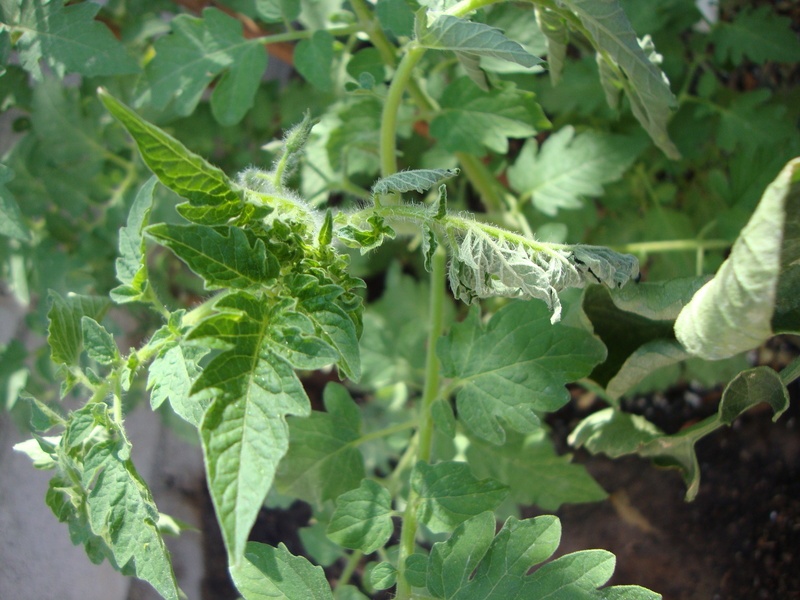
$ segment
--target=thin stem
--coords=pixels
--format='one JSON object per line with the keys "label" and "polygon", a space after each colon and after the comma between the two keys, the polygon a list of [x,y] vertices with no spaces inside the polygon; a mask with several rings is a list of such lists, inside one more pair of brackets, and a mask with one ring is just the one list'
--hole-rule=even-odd
{"label": "thin stem", "polygon": [[455,154],[465,174],[480,196],[482,201],[488,212],[493,213],[498,213],[502,212],[504,208],[502,195],[498,189],[499,185],[497,181],[478,157],[464,152],[456,152]]}
{"label": "thin stem", "polygon": [[[263,36],[257,38],[259,42],[266,45],[284,42],[296,41],[312,37],[316,30],[295,30],[282,33]],[[348,26],[333,27],[325,30],[335,37],[346,36],[362,31],[360,25],[346,25]]]}
{"label": "thin stem", "polygon": [[337,589],[341,586],[347,585],[352,575],[363,557],[363,552],[360,550],[356,550],[351,553],[337,583]]}
{"label": "thin stem", "polygon": [[[439,394],[440,374],[440,367],[435,348],[436,342],[442,333],[444,308],[445,288],[446,255],[441,247],[434,253],[432,262],[428,345],[426,360],[426,373],[424,391],[419,408],[420,413],[419,446],[416,459],[430,462],[434,428],[431,413],[431,406]],[[411,587],[405,576],[405,561],[414,552],[417,528],[416,511],[419,499],[415,491],[411,490],[404,513],[400,539],[400,546],[397,567],[398,571],[397,582],[397,600],[405,600],[411,597]]]}
{"label": "thin stem", "polygon": [[[386,177],[397,172],[396,141],[397,119],[404,92],[411,78],[414,68],[427,50],[412,42],[407,52],[400,62],[389,87],[383,108],[380,131],[380,154],[381,176]],[[398,203],[399,199],[388,196],[389,203]]]}
{"label": "thin stem", "polygon": [[731,247],[731,242],[724,240],[707,240],[685,239],[683,240],[672,240],[632,243],[614,246],[609,247],[616,252],[636,254],[641,253],[663,252],[694,251],[701,248],[705,250],[722,250]]}
{"label": "thin stem", "polygon": [[415,428],[418,424],[417,418],[412,420],[408,421],[368,433],[349,443],[348,446],[358,446],[376,439],[381,439],[406,430]]}
{"label": "thin stem", "polygon": [[380,54],[383,62],[390,67],[394,67],[396,63],[395,48],[387,38],[379,24],[378,24],[364,0],[350,0],[350,4],[357,16],[362,28]]}

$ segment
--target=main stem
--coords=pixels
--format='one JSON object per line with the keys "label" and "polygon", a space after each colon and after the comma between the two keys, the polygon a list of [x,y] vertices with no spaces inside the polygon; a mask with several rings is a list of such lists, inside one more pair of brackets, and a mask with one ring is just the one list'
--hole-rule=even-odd
{"label": "main stem", "polygon": [[[416,459],[426,462],[430,462],[434,429],[431,408],[439,393],[440,375],[440,367],[436,352],[436,342],[442,333],[444,309],[445,288],[446,255],[441,246],[434,254],[432,262],[431,285],[429,300],[429,330],[426,362],[424,392],[419,407],[419,444]],[[400,545],[397,568],[398,570],[396,600],[407,600],[411,598],[411,587],[405,576],[405,561],[414,552],[417,528],[416,510],[419,498],[416,493],[411,489],[404,513],[400,539]]]}

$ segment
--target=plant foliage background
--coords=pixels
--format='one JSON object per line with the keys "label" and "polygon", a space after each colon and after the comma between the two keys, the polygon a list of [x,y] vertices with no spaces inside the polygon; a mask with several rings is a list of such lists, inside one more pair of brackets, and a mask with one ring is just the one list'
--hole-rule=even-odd
{"label": "plant foliage background", "polygon": [[[691,0],[652,3],[623,0],[500,1],[231,0],[224,2],[1,0],[0,7],[0,111],[12,130],[0,169],[0,257],[6,290],[29,310],[26,325],[48,341],[32,351],[14,339],[2,349],[0,375],[6,408],[34,437],[17,447],[54,475],[45,501],[91,558],[147,581],[166,599],[180,596],[162,534],[170,527],[132,461],[123,417],[139,403],[180,418],[199,440],[234,582],[244,598],[360,598],[391,587],[399,598],[659,597],[639,586],[604,586],[614,572],[613,554],[587,549],[547,562],[561,539],[556,517],[519,518],[518,504],[554,510],[563,504],[599,501],[606,493],[571,456],[558,456],[542,419],[569,401],[568,383],[590,389],[607,405],[574,428],[569,443],[614,457],[633,453],[681,471],[690,501],[702,483],[694,444],[756,404],[767,402],[778,418],[788,405],[787,385],[800,375],[797,361],[780,371],[748,364],[744,354],[775,335],[798,333],[800,161],[797,16],[766,4],[723,2],[717,19],[705,18]],[[333,590],[313,558],[247,540],[262,504],[306,500],[347,567]],[[621,408],[626,396],[667,386],[681,377],[725,385],[717,414],[671,435]],[[306,395],[302,379],[321,368],[329,380],[321,402]],[[121,328],[122,310],[135,316],[136,330]]]}

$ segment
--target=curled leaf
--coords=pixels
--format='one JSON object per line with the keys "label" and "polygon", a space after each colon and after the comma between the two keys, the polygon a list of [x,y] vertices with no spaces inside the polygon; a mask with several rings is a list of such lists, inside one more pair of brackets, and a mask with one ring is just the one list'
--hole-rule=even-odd
{"label": "curled leaf", "polygon": [[374,195],[382,195],[392,193],[404,193],[412,190],[422,194],[440,181],[454,177],[459,174],[459,169],[420,169],[416,170],[402,171],[378,180],[373,186],[372,191]]}
{"label": "curled leaf", "polygon": [[573,247],[526,243],[515,236],[493,235],[481,227],[468,227],[458,236],[449,271],[451,287],[455,296],[468,304],[478,299],[498,296],[528,299],[537,298],[545,301],[552,313],[551,323],[559,322],[561,315],[561,304],[557,293],[566,288],[583,286],[587,283],[602,283],[610,287],[620,287],[638,275],[638,263],[633,256],[619,254],[603,247],[577,245]]}

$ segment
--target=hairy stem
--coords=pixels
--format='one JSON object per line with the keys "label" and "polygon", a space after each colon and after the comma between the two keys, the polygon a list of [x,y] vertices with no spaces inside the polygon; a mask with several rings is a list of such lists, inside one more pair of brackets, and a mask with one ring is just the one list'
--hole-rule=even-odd
{"label": "hairy stem", "polygon": [[[431,412],[431,406],[439,394],[440,378],[440,364],[435,350],[436,342],[442,333],[444,308],[445,288],[446,254],[440,247],[434,254],[432,264],[430,298],[429,331],[424,392],[419,408],[420,414],[419,444],[416,459],[430,462],[434,428]],[[417,494],[411,489],[403,518],[400,540],[400,549],[398,559],[397,600],[405,600],[411,597],[411,587],[405,576],[405,561],[414,551],[417,527],[416,512],[418,500]]]}

